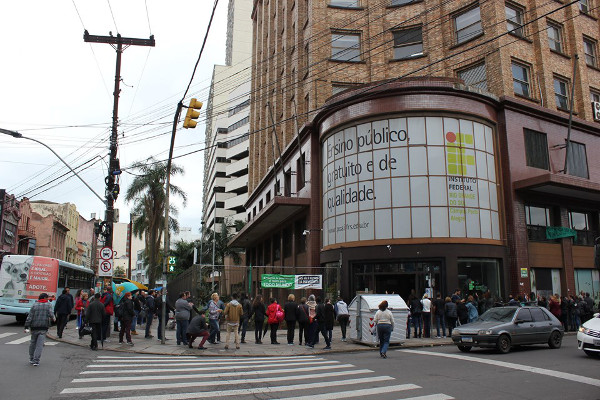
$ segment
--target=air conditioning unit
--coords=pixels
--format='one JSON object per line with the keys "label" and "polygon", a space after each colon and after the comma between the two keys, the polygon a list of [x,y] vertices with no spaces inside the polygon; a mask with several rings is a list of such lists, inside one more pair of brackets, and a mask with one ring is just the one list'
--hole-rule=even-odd
{"label": "air conditioning unit", "polygon": [[600,121],[600,102],[592,102],[592,105],[594,118],[596,121]]}

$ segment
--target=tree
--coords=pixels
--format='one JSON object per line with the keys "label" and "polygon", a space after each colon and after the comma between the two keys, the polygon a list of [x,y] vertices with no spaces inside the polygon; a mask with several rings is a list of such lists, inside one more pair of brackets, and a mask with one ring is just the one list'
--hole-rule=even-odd
{"label": "tree", "polygon": [[194,263],[193,257],[194,253],[194,249],[200,247],[200,241],[187,242],[183,240],[181,240],[175,243],[175,248],[171,250],[170,255],[177,257],[174,274],[176,275],[186,270],[191,267]]}
{"label": "tree", "polygon": [[126,275],[125,268],[122,266],[119,266],[115,267],[113,276],[118,277],[126,277]]}
{"label": "tree", "polygon": [[[148,267],[149,285],[153,288],[157,279],[162,274],[162,255],[161,246],[164,229],[165,196],[166,168],[166,162],[156,161],[152,156],[144,162],[137,162],[131,166],[142,174],[136,176],[126,192],[126,202],[134,201],[132,212],[136,217],[133,222],[133,234],[141,238],[145,235],[145,263]],[[169,231],[178,232],[179,228],[177,220],[172,217],[178,214],[176,207],[170,205]],[[170,196],[175,195],[181,197],[185,206],[187,199],[186,193],[177,186],[170,183]],[[171,170],[171,177],[184,173],[183,169],[173,164]]]}

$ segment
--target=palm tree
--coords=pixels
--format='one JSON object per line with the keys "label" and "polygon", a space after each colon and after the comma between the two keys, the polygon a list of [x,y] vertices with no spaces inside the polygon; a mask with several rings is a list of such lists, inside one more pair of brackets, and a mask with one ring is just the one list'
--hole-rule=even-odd
{"label": "palm tree", "polygon": [[200,241],[187,242],[183,240],[179,240],[179,241],[175,243],[175,248],[171,250],[170,255],[175,256],[177,260],[175,267],[175,276],[191,267],[194,263],[194,250],[200,246]]}
{"label": "palm tree", "polygon": [[[156,280],[162,274],[161,249],[162,236],[164,232],[165,193],[166,171],[166,162],[156,161],[152,156],[144,162],[136,162],[131,168],[138,170],[141,174],[136,176],[126,192],[126,202],[134,201],[132,212],[136,217],[133,222],[133,233],[140,238],[145,237],[145,263],[148,267],[149,285],[154,288]],[[171,216],[177,216],[177,209],[170,204],[169,230],[178,233],[179,227],[177,220]],[[170,184],[170,196],[177,195],[181,197],[185,206],[187,199],[186,193],[176,185]],[[171,176],[184,173],[183,169],[172,164]]]}

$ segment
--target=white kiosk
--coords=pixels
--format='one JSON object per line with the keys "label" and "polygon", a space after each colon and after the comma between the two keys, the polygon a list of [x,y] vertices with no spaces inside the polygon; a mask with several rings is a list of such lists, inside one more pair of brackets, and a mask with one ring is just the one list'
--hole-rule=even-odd
{"label": "white kiosk", "polygon": [[409,310],[409,308],[401,297],[396,294],[362,294],[356,296],[351,302],[348,308],[350,317],[348,330],[349,338],[354,341],[374,346],[379,344],[374,321],[374,317],[380,303],[385,299],[388,303],[388,309],[392,312],[394,319],[394,328],[390,340],[390,344],[402,344],[406,336],[406,327]]}

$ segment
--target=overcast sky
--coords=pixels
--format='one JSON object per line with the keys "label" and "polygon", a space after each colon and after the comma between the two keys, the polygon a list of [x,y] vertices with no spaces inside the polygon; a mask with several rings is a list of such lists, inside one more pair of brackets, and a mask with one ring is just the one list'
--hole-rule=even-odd
{"label": "overcast sky", "polygon": [[[119,111],[119,156],[122,169],[151,156],[164,161],[168,155],[171,128],[176,106],[188,83],[198,56],[214,2],[209,0],[187,1],[130,0],[126,1],[33,0],[0,2],[0,42],[2,58],[0,72],[0,128],[15,130],[49,145],[74,168],[89,161],[80,174],[100,195],[104,197],[104,178],[107,174],[108,146],[112,116],[116,52],[109,44],[90,44],[83,41],[84,28],[92,35],[120,34],[125,37],[146,38],[154,34],[156,47],[131,46],[124,51],[122,59]],[[57,177],[68,171],[50,151],[33,142],[0,135],[0,187],[19,197],[26,196],[33,200],[74,203],[82,216],[89,220],[91,213],[104,216],[104,204],[74,176],[67,180]],[[227,0],[220,0],[207,44],[187,99],[195,97],[206,103],[214,64],[224,64],[225,55]],[[185,209],[178,203],[180,226],[191,226],[196,233],[200,227],[204,152],[199,152],[174,160],[187,172],[172,181],[188,193],[188,204]],[[174,156],[204,148],[205,126],[199,124],[196,129],[178,130]],[[131,205],[124,202],[125,193],[134,176],[123,172],[121,179],[121,195],[114,206],[120,210],[120,222],[128,222]]]}

